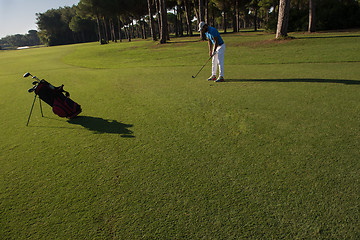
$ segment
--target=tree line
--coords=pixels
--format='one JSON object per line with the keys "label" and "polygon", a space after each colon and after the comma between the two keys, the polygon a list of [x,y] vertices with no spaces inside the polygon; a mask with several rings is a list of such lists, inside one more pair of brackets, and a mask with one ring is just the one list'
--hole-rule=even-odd
{"label": "tree line", "polygon": [[[277,37],[286,36],[288,31],[309,31],[351,28],[360,27],[360,0],[80,0],[76,6],[51,9],[43,13],[37,13],[38,38],[44,45],[57,45],[96,41],[105,44],[111,41],[116,42],[126,39],[130,41],[134,38],[150,38],[161,43],[165,43],[170,39],[170,35],[177,36],[193,36],[197,30],[197,26],[200,21],[204,21],[226,33],[230,31],[237,32],[241,29],[252,29],[256,31],[260,28],[275,32]],[[19,46],[26,44],[19,36],[15,37],[9,36],[5,40],[10,44]],[[36,44],[28,41],[26,45]],[[1,38],[0,43],[5,41]]]}
{"label": "tree line", "polygon": [[41,43],[36,30],[29,30],[27,34],[18,34],[7,36],[1,39],[0,40],[0,50],[5,47],[14,47],[27,46],[31,46],[40,45]]}

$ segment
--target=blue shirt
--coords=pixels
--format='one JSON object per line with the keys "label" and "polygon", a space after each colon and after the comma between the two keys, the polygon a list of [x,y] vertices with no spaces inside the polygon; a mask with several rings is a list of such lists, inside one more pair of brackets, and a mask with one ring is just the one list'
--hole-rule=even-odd
{"label": "blue shirt", "polygon": [[223,44],[224,42],[216,28],[212,27],[209,26],[208,28],[208,32],[205,33],[206,37],[215,45],[215,41],[214,37],[217,37],[218,38],[218,42],[219,46]]}

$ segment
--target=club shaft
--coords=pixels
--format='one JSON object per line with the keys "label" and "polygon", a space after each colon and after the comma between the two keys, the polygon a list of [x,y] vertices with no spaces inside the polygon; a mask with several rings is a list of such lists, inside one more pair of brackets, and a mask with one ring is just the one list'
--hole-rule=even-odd
{"label": "club shaft", "polygon": [[194,77],[194,78],[197,77],[197,76],[207,64],[212,58],[212,56],[211,56],[202,67]]}

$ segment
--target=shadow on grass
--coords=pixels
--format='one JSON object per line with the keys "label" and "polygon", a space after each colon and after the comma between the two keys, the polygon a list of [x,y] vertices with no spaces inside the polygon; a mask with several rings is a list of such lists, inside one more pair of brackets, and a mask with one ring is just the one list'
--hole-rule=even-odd
{"label": "shadow on grass", "polygon": [[132,131],[128,129],[134,125],[129,124],[125,124],[117,121],[115,120],[109,120],[97,117],[83,116],[79,116],[75,118],[68,120],[68,123],[82,126],[85,128],[98,134],[104,133],[119,134],[122,136],[120,137],[129,138],[134,138],[133,131]]}
{"label": "shadow on grass", "polygon": [[194,40],[186,40],[180,41],[182,40],[178,41],[171,41],[171,40],[166,43],[169,44],[182,44],[191,43],[200,42],[201,40],[202,39],[198,39]]}
{"label": "shadow on grass", "polygon": [[355,85],[359,85],[360,83],[360,81],[356,80],[349,80],[329,79],[316,79],[306,78],[302,78],[300,79],[226,79],[226,82],[291,82],[289,83],[294,82],[313,83],[333,83],[342,84]]}

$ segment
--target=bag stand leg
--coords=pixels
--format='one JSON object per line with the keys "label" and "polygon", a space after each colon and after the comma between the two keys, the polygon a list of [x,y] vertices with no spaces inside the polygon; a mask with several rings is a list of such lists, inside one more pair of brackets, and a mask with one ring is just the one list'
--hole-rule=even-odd
{"label": "bag stand leg", "polygon": [[41,99],[39,97],[40,108],[42,117],[44,117],[43,114],[41,102]]}
{"label": "bag stand leg", "polygon": [[[30,119],[33,109],[35,101],[36,101],[37,95],[35,94],[34,100],[32,105],[30,113],[28,119],[26,126],[28,126]],[[39,97],[40,107],[40,108],[42,116],[43,117],[42,105],[41,104],[41,100]]]}

